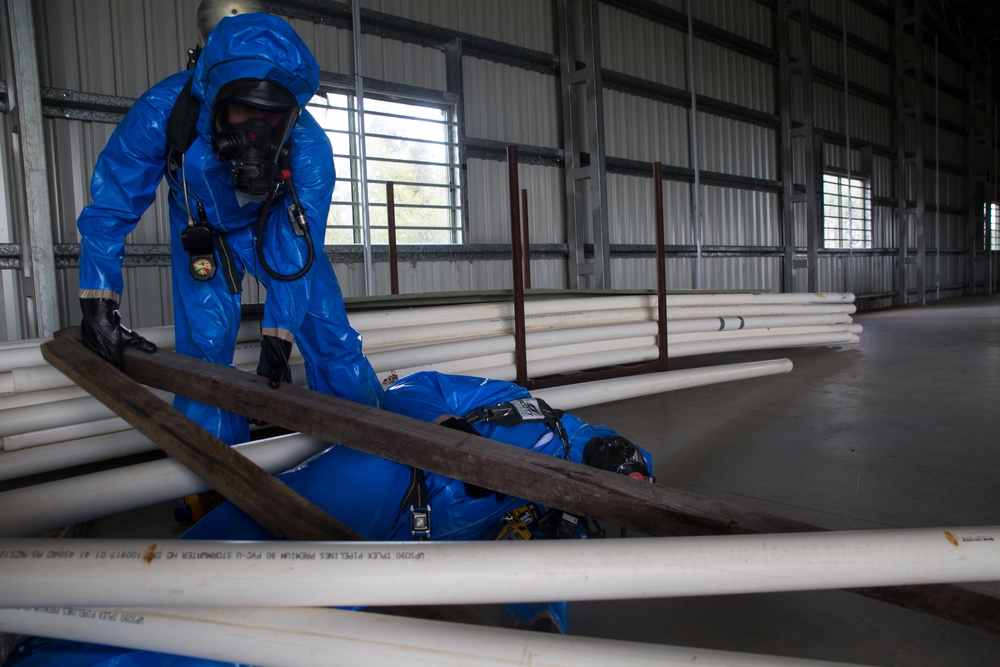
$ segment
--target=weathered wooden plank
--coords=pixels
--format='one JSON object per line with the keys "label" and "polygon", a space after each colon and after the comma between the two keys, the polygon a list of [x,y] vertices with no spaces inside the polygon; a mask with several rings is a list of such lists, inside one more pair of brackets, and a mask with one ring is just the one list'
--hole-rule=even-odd
{"label": "weathered wooden plank", "polygon": [[269,473],[174,409],[137,382],[89,350],[73,335],[59,335],[41,346],[42,355],[52,365],[93,395],[267,529],[276,535],[288,539],[325,540],[362,540],[358,534],[279,481]]}
{"label": "weathered wooden plank", "polygon": [[642,483],[626,477],[456,431],[292,385],[272,389],[256,375],[165,351],[150,355],[128,351],[125,360],[125,372],[142,384],[179,394],[296,431],[518,497],[531,499],[547,506],[586,515],[620,526],[651,534],[690,534],[815,531],[813,526],[672,489],[667,494],[662,486]]}
{"label": "weathered wooden plank", "polygon": [[[818,527],[659,485],[641,483],[624,477],[412,419],[287,384],[272,390],[262,378],[230,368],[211,364],[162,350],[151,356],[128,349],[125,360],[125,372],[139,382],[402,463],[415,466],[487,488],[655,536],[824,531]],[[955,585],[854,589],[853,592],[1000,634],[1000,598],[983,591]]]}

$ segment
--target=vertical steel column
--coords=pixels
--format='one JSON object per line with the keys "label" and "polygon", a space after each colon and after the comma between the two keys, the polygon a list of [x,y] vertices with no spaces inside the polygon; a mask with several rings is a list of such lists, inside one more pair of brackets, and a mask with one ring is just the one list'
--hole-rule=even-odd
{"label": "vertical steel column", "polygon": [[[926,257],[924,229],[925,198],[924,191],[924,148],[923,69],[922,0],[896,0],[894,29],[896,101],[896,134],[897,240],[897,303],[904,306],[908,301],[908,264],[916,263],[917,301],[920,305],[926,305],[926,290],[924,264]],[[913,34],[911,50],[906,48],[904,32],[908,26],[912,28]],[[911,220],[916,253],[915,257],[910,257],[910,234]],[[907,132],[909,122],[913,132]],[[913,152],[907,150],[908,144]]]}
{"label": "vertical steel column", "polygon": [[372,257],[371,228],[368,191],[367,168],[366,135],[364,119],[364,87],[361,22],[360,13],[360,0],[352,0],[352,22],[354,49],[355,91],[358,135],[360,185],[359,192],[359,200],[363,247],[363,254],[365,273],[365,293],[368,297],[374,294],[374,273]]}
{"label": "vertical steel column", "polygon": [[656,245],[656,251],[655,256],[657,264],[657,339],[659,351],[657,370],[665,371],[669,370],[669,360],[667,330],[666,282],[665,259],[665,235],[664,228],[662,163],[657,160],[654,164],[654,237]]}
{"label": "vertical steel column", "polygon": [[531,289],[530,250],[529,215],[528,214],[528,196],[527,189],[521,189],[521,206],[522,253],[524,285],[525,290]]}
{"label": "vertical steel column", "polygon": [[399,292],[398,267],[398,260],[395,217],[394,184],[392,181],[386,183],[386,198],[387,214],[388,236],[388,246],[390,281],[390,293],[396,296]]}
{"label": "vertical steel column", "polygon": [[50,187],[47,170],[45,141],[43,131],[39,75],[31,4],[30,0],[8,0],[7,9],[11,30],[12,58],[16,97],[15,102],[20,142],[21,166],[24,180],[26,224],[22,225],[22,260],[27,319],[25,329],[29,337],[50,337],[59,326],[58,299],[56,284],[52,221],[49,197]]}
{"label": "vertical steel column", "polygon": [[[813,89],[810,0],[778,0],[776,16],[776,32],[779,55],[779,72],[778,103],[781,123],[780,146],[782,181],[782,231],[784,251],[783,292],[795,292],[794,269],[807,268],[807,291],[818,291],[818,249],[821,240],[818,197],[819,193],[818,183],[821,176],[822,145],[815,132],[813,108]],[[796,255],[796,204],[804,204],[807,257],[802,258]],[[801,191],[797,190],[794,180],[795,175],[796,139],[800,139],[805,184]],[[794,95],[792,76],[797,73],[801,83],[800,105],[801,109],[801,122],[792,122]],[[798,58],[793,57],[790,23],[796,13],[799,21]]]}
{"label": "vertical steel column", "polygon": [[704,223],[702,211],[698,138],[696,81],[695,68],[693,16],[691,0],[686,0],[685,9],[687,16],[686,50],[687,54],[687,83],[689,90],[690,102],[689,119],[689,139],[691,168],[693,172],[692,196],[692,212],[696,252],[694,276],[694,284],[696,290],[704,289],[704,273],[702,251],[704,235]]}
{"label": "vertical steel column", "polygon": [[[568,283],[570,287],[604,289],[609,287],[610,262],[609,235],[606,202],[606,167],[602,80],[600,63],[599,4],[596,0],[558,0],[560,39],[560,83],[562,90],[567,239],[568,251]],[[576,22],[579,7],[582,20],[582,54],[578,54]],[[588,230],[594,246],[594,259],[588,263],[584,251]],[[578,55],[582,55],[583,62],[577,60]]]}
{"label": "vertical steel column", "polygon": [[976,294],[978,281],[977,265],[990,256],[984,245],[986,223],[989,219],[987,208],[992,202],[993,194],[989,176],[992,152],[995,148],[993,134],[993,115],[991,90],[992,68],[987,68],[982,72],[984,84],[980,84],[980,78],[974,68],[970,68],[968,76],[967,140],[968,166],[966,183],[967,213],[966,241],[968,253],[966,271],[966,294]]}
{"label": "vertical steel column", "polygon": [[468,235],[469,223],[468,219],[469,213],[468,191],[465,185],[467,174],[466,139],[466,125],[465,121],[463,47],[462,39],[455,39],[445,44],[446,84],[448,93],[454,97],[455,128],[452,138],[454,142],[454,160],[458,167],[457,173],[453,177],[460,211],[460,224],[462,237],[454,240],[459,243],[465,242]]}
{"label": "vertical steel column", "polygon": [[510,145],[507,149],[508,183],[509,191],[509,207],[511,230],[514,320],[515,330],[515,362],[517,383],[522,386],[527,386],[526,337],[524,298],[524,273],[521,234],[518,165],[518,152],[516,146]]}

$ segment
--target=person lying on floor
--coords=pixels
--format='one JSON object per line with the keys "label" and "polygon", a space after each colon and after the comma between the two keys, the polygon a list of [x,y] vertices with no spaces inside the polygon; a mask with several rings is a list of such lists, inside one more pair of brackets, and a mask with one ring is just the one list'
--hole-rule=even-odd
{"label": "person lying on floor", "polygon": [[[603,534],[595,523],[440,475],[336,445],[278,476],[281,481],[367,539],[377,541],[584,538]],[[645,481],[654,480],[651,454],[607,427],[589,424],[569,414],[552,408],[516,383],[426,371],[407,376],[388,387],[383,398],[384,409],[426,422],[432,422],[533,451],[616,472]],[[224,502],[185,532],[181,539],[230,540],[271,540],[278,539],[231,503]],[[565,633],[568,605],[564,601],[551,603],[506,605],[516,627]],[[39,667],[58,664],[70,667],[230,667],[228,663],[164,657],[162,662],[71,662],[64,653],[57,662],[15,661],[8,667]],[[429,505],[430,525],[420,523],[428,516],[420,512]],[[56,642],[57,647],[65,647],[68,642]]]}

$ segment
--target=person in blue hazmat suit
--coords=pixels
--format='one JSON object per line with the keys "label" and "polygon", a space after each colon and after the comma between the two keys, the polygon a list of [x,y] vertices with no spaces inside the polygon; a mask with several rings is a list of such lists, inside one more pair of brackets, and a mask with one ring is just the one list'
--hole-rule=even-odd
{"label": "person in blue hazmat suit", "polygon": [[[304,107],[318,90],[320,68],[306,45],[283,18],[255,11],[222,18],[209,34],[192,69],[170,76],[143,94],[117,127],[96,163],[91,185],[92,201],[77,218],[81,244],[79,269],[83,342],[120,368],[125,345],[152,352],[156,347],[122,325],[118,309],[123,290],[124,240],[153,201],[164,175],[169,183],[173,307],[177,353],[231,366],[241,317],[241,283],[248,272],[266,288],[258,371],[275,387],[292,379],[288,361],[293,341],[303,355],[309,388],[377,407],[383,389],[362,350],[360,335],[350,325],[337,279],[323,251],[326,222],[335,181],[331,145],[324,131]],[[221,439],[233,445],[250,439],[246,417],[178,396],[174,407]],[[176,126],[189,133],[181,141]]]}
{"label": "person in blue hazmat suit", "polygon": [[[599,527],[583,517],[573,517],[518,498],[503,495],[450,478],[335,445],[277,478],[367,539],[380,541],[581,538],[603,535]],[[423,421],[436,423],[518,447],[623,474],[641,481],[652,481],[653,470],[651,454],[605,426],[587,424],[573,415],[554,409],[513,382],[424,371],[402,378],[386,389],[383,401],[385,409]],[[59,640],[32,639],[20,646],[6,667],[49,667],[57,664],[67,667],[238,667],[227,663]],[[219,506],[185,532],[181,539],[272,540],[276,537],[229,502]],[[516,627],[553,632],[566,632],[567,602],[506,605]],[[428,508],[429,523],[414,522],[414,514]]]}

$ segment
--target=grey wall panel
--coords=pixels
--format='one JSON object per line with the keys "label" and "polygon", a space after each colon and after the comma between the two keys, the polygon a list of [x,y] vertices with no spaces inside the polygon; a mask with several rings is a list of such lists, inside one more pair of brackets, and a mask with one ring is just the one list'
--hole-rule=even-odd
{"label": "grey wall panel", "polygon": [[[446,90],[445,56],[440,50],[367,34],[362,34],[362,70],[365,77],[388,82],[439,90]],[[290,22],[313,53],[322,71],[354,77],[354,38],[351,30],[293,18]]]}
{"label": "grey wall panel", "polygon": [[740,247],[777,246],[781,240],[779,207],[777,194],[741,189],[703,186],[702,192],[704,233],[703,244]]}
{"label": "grey wall panel", "polygon": [[199,42],[196,17],[199,0],[175,0],[169,3],[158,0],[46,0],[33,5],[39,27],[40,67],[43,85],[102,94],[137,97],[154,83],[184,68],[187,61],[187,50]]}
{"label": "grey wall panel", "polygon": [[505,0],[499,3],[492,0],[435,0],[431,2],[414,2],[410,0],[363,0],[362,7],[512,44],[523,47],[553,53],[557,52],[554,3],[535,0]]}
{"label": "grey wall panel", "polygon": [[[354,47],[352,30],[340,29],[330,26],[292,18],[290,23],[313,53],[322,71],[354,75]],[[368,61],[378,55],[381,40],[363,35],[362,44],[363,69]]]}
{"label": "grey wall panel", "polygon": [[937,91],[932,88],[925,88],[924,101],[925,109],[933,114],[936,112],[942,122],[963,126],[967,123],[967,100],[959,98],[940,89],[940,84]]}
{"label": "grey wall panel", "polygon": [[689,167],[689,113],[687,109],[615,91],[606,91],[604,95],[605,127],[605,139],[607,154],[614,157],[651,162],[659,161],[665,165]]}
{"label": "grey wall panel", "polygon": [[697,119],[699,156],[699,169],[718,172],[730,175],[772,180],[779,179],[777,135],[776,131],[756,125],[741,122],[699,112]]}
{"label": "grey wall panel", "polygon": [[[694,19],[723,29],[738,36],[765,46],[771,46],[773,42],[774,20],[772,8],[761,3],[750,0],[719,2],[699,2],[695,0],[690,3]],[[686,5],[680,5],[680,10],[685,11]]]}
{"label": "grey wall panel", "polygon": [[600,5],[599,10],[601,52],[601,66],[606,69],[627,74],[677,88],[686,88],[687,68],[685,33],[662,25],[616,8]]}
{"label": "grey wall panel", "polygon": [[872,215],[872,242],[873,248],[880,249],[895,248],[898,236],[896,222],[896,214],[895,207],[873,206]]}
{"label": "grey wall panel", "polygon": [[[609,220],[609,236],[611,244],[653,244],[655,239],[654,197],[653,180],[649,178],[611,174],[608,178],[608,188],[609,208],[615,213]],[[691,221],[691,186],[686,183],[665,181],[663,185],[664,221],[664,240],[667,245],[690,245],[694,243],[695,233]]]}
{"label": "grey wall panel", "polygon": [[[894,63],[857,50],[849,42],[846,51],[848,87],[858,86],[877,93],[891,96],[893,91]],[[844,44],[841,34],[835,37],[813,32],[813,67],[843,79],[845,68],[845,57]],[[849,32],[849,40],[854,34]]]}
{"label": "grey wall panel", "polygon": [[[510,196],[507,161],[469,159],[467,172],[467,185],[469,193],[469,242],[474,244],[495,243],[511,243]],[[527,190],[528,197],[529,239],[532,244],[565,243],[561,170],[544,166],[520,164],[518,171],[519,190]]]}
{"label": "grey wall panel", "polygon": [[560,91],[555,77],[473,58],[464,58],[464,69],[466,132],[469,137],[556,148],[562,147],[559,111]]}
{"label": "grey wall panel", "polygon": [[[760,258],[744,259],[728,257],[702,257],[702,289],[710,291],[735,290],[772,290],[781,285],[780,260],[776,258]],[[617,289],[656,289],[656,266],[654,258],[635,259],[616,259],[612,261],[612,275]],[[667,290],[696,290],[697,259],[692,257],[670,258],[666,263],[665,281]]]}
{"label": "grey wall panel", "polygon": [[[858,3],[847,0],[812,0],[811,7],[813,14],[839,26],[847,25],[848,32],[868,42],[885,48],[892,35],[892,24],[882,16],[888,3],[872,2],[873,8],[860,6]],[[883,5],[880,11],[879,4]]]}
{"label": "grey wall panel", "polygon": [[[611,174],[608,178],[608,207],[616,213],[609,221],[609,239],[612,244],[652,244],[655,239],[654,182],[652,178]],[[664,194],[665,209],[672,205]],[[664,229],[669,228],[665,215]]]}
{"label": "grey wall panel", "polygon": [[775,89],[777,72],[773,66],[716,44],[696,39],[694,51],[695,75],[695,90],[697,94],[766,113],[775,113]]}
{"label": "grey wall panel", "polygon": [[[405,262],[400,263],[398,274],[401,294],[444,292],[488,290],[512,290],[513,278],[511,263],[507,260],[443,261],[411,263]],[[344,291],[356,295],[364,295],[364,267],[359,263],[334,263],[335,272]],[[532,263],[532,287],[559,289],[565,288],[565,282],[556,282],[558,278],[553,270],[542,271],[536,276],[535,269],[544,267],[549,263],[540,261]],[[374,265],[375,279],[373,295],[387,295],[391,293],[388,265],[381,262]]]}
{"label": "grey wall panel", "polygon": [[848,104],[845,110],[843,90],[817,85],[814,90],[814,122],[818,128],[842,135],[848,132],[853,140],[886,147],[891,144],[891,133],[895,127],[895,111],[873,102],[848,95]]}

